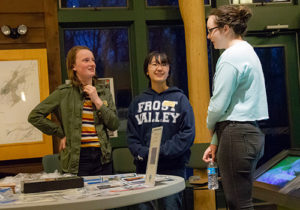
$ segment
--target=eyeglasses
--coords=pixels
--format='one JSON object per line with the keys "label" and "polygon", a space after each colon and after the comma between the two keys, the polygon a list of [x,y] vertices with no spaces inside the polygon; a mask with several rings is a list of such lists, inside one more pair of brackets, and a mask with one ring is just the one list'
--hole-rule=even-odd
{"label": "eyeglasses", "polygon": [[208,30],[208,34],[210,34],[216,29],[220,27],[217,26],[212,28],[206,30]]}
{"label": "eyeglasses", "polygon": [[157,66],[166,67],[170,65],[166,63],[159,64],[161,63],[150,63],[150,66],[154,68],[155,68],[159,67]]}

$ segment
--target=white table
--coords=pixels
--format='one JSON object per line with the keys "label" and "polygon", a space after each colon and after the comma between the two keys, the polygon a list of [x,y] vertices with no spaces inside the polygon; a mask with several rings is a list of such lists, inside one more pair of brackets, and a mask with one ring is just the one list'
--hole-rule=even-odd
{"label": "white table", "polygon": [[[88,198],[79,198],[75,200],[66,199],[58,194],[54,192],[46,192],[47,196],[49,200],[46,199],[40,202],[25,203],[13,204],[15,203],[5,204],[0,204],[0,209],[11,209],[34,210],[64,210],[68,209],[75,210],[88,210],[105,209],[114,208],[131,205],[160,198],[182,191],[185,187],[185,182],[183,178],[175,176],[169,176],[173,181],[167,181],[157,186],[150,188],[146,188],[135,190],[121,192],[117,195],[107,196],[103,196]],[[22,194],[24,198],[32,196],[31,192],[30,194]]]}

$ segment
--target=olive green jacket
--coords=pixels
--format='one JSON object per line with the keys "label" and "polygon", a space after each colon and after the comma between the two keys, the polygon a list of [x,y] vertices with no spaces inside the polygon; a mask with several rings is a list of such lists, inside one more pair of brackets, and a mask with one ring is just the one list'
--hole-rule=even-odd
{"label": "olive green jacket", "polygon": [[[65,84],[60,86],[44,100],[32,110],[28,117],[28,121],[33,125],[44,133],[50,135],[54,135],[60,138],[66,137],[66,148],[60,152],[61,167],[64,172],[78,174],[80,151],[82,119],[82,114],[84,98],[84,93],[80,87],[77,87],[71,84]],[[94,105],[94,118],[95,126],[100,142],[102,155],[101,160],[102,164],[110,162],[112,157],[111,154],[111,146],[109,142],[109,137],[106,129],[113,131],[117,129],[119,125],[119,121],[116,112],[116,108],[112,99],[112,96],[108,88],[102,86],[96,85],[96,89],[100,98],[104,103],[98,111]],[[46,117],[51,113],[54,113],[59,120],[60,124],[53,122]]]}

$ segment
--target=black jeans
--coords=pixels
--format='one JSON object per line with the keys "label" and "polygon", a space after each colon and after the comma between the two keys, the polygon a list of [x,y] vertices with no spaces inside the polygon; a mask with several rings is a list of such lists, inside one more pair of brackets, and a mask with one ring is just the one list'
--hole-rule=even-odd
{"label": "black jeans", "polygon": [[251,210],[253,209],[252,196],[252,190],[253,176],[258,160],[262,157],[264,149],[264,135],[259,128],[254,122],[246,123],[227,121],[217,123],[216,128],[219,144],[217,154],[217,159],[223,187],[228,206],[230,210],[235,210],[244,209]]}
{"label": "black jeans", "polygon": [[96,147],[89,147],[85,148],[81,148],[80,151],[80,156],[79,165],[78,176],[85,176],[104,175],[110,175],[113,173],[112,170],[112,162],[105,164],[101,165],[101,149]]}

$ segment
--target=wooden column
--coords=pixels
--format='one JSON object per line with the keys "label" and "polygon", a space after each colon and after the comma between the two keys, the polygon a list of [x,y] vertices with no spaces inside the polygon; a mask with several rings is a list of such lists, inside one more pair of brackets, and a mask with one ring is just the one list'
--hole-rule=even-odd
{"label": "wooden column", "polygon": [[209,88],[209,76],[208,65],[207,44],[206,33],[205,12],[204,5],[203,1],[195,0],[183,1],[185,0],[179,0],[180,11],[183,19],[185,32],[186,51],[188,80],[189,98],[193,108],[195,116],[196,134],[195,143],[205,143],[210,142],[211,137],[209,132],[206,126],[206,122],[207,110],[210,97]]}
{"label": "wooden column", "polygon": [[[179,0],[179,5],[184,24],[186,48],[187,68],[188,80],[189,98],[194,110],[196,131],[195,143],[205,143],[210,142],[211,138],[210,134],[206,126],[206,122],[207,110],[210,97],[209,90],[209,75],[208,66],[207,43],[206,34],[205,11],[204,3],[200,0]],[[209,210],[216,209],[215,200],[215,192],[210,190],[201,190],[197,191],[194,191],[194,209]],[[194,175],[200,175],[201,178],[207,177],[206,170],[194,170]],[[199,162],[202,157],[203,154],[199,154]]]}

